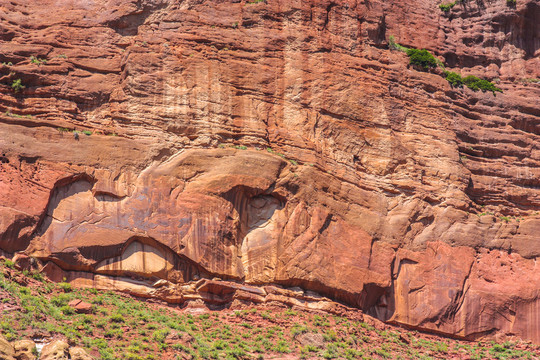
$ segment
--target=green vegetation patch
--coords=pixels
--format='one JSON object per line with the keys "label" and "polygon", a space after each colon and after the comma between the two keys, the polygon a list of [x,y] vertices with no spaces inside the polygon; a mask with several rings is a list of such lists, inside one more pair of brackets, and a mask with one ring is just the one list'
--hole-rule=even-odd
{"label": "green vegetation patch", "polygon": [[490,91],[495,95],[496,92],[502,92],[502,90],[486,79],[482,79],[472,75],[470,75],[464,78],[458,73],[450,71],[446,71],[443,63],[439,60],[431,53],[425,49],[406,48],[398,44],[393,36],[389,36],[389,49],[406,52],[409,58],[409,64],[419,68],[424,71],[428,71],[440,67],[443,71],[445,79],[455,88],[462,88],[464,85],[474,91],[482,90],[483,92]]}
{"label": "green vegetation patch", "polygon": [[25,87],[22,83],[21,79],[16,79],[12,82],[11,86],[13,90],[17,93],[23,90]]}
{"label": "green vegetation patch", "polygon": [[453,87],[462,87],[464,83],[462,78],[460,74],[453,72],[449,71],[445,71],[446,79],[451,85]]}
{"label": "green vegetation patch", "polygon": [[478,78],[478,77],[471,75],[468,76],[464,78],[463,79],[463,83],[472,90],[475,91],[482,90],[483,92],[488,91],[492,91],[495,95],[495,92],[502,92],[502,89],[498,88],[494,84],[487,80]]}
{"label": "green vegetation patch", "polygon": [[409,62],[411,65],[418,66],[426,70],[432,69],[437,67],[439,63],[437,59],[426,49],[408,49],[406,52],[409,58]]}
{"label": "green vegetation patch", "polygon": [[47,63],[47,60],[45,59],[39,58],[31,55],[30,60],[32,64],[42,65]]}
{"label": "green vegetation patch", "polygon": [[444,3],[439,5],[439,7],[442,11],[446,13],[450,12],[452,8],[456,5],[456,2],[451,2],[453,3]]}

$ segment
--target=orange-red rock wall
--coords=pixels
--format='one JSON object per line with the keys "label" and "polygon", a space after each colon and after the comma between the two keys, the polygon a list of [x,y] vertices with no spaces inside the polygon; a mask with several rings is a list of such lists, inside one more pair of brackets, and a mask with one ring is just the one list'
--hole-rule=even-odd
{"label": "orange-red rock wall", "polygon": [[[122,274],[181,283],[201,277],[217,277],[256,284],[275,283],[317,291],[391,322],[466,337],[517,336],[540,343],[540,272],[536,261],[540,253],[540,56],[539,4],[534,0],[524,0],[511,7],[503,0],[462,2],[445,15],[434,1],[291,1],[269,0],[253,4],[245,1],[112,0],[105,2],[16,0],[0,3],[0,75],[0,249],[10,254],[21,251],[70,271],[118,276]],[[495,94],[451,87],[438,70],[428,74],[409,66],[406,54],[387,48],[390,35],[403,46],[430,49],[450,70],[490,79],[504,92]],[[17,78],[25,88],[17,92],[11,86]]]}

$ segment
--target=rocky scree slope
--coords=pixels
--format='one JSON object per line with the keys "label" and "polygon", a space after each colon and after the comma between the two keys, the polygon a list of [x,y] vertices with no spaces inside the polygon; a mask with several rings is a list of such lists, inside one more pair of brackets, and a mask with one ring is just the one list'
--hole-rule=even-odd
{"label": "rocky scree slope", "polygon": [[[519,0],[515,6],[503,1],[464,1],[445,13],[431,0],[394,2],[376,1],[210,1],[190,0],[75,2],[14,0],[0,4],[0,199],[0,247],[6,256],[36,257],[53,280],[65,278],[75,285],[119,289],[180,302],[189,300],[181,290],[191,285],[189,296],[219,303],[229,301],[227,286],[199,288],[200,279],[220,278],[231,284],[297,286],[358,308],[385,321],[466,338],[514,336],[540,343],[540,273],[537,260],[540,252],[540,113],[538,1]],[[430,49],[450,70],[489,79],[504,91],[497,95],[453,87],[439,74],[410,67],[406,54],[387,48],[390,35],[403,46]],[[161,279],[159,294],[152,285]]]}

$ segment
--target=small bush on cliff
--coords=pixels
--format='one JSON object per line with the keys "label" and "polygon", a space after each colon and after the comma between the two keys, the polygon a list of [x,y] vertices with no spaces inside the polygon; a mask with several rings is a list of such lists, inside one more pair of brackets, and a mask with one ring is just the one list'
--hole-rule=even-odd
{"label": "small bush on cliff", "polygon": [[31,56],[30,59],[31,63],[39,65],[46,64],[47,62],[47,60],[45,59],[41,59],[34,56]]}
{"label": "small bush on cliff", "polygon": [[25,87],[22,83],[21,79],[16,79],[12,82],[11,86],[12,88],[16,93],[22,91]]}
{"label": "small bush on cliff", "polygon": [[460,74],[453,72],[449,71],[445,71],[446,79],[452,86],[453,87],[462,87],[464,83],[462,78]]}
{"label": "small bush on cliff", "polygon": [[468,76],[464,78],[463,79],[463,83],[472,90],[475,91],[482,90],[483,92],[487,91],[491,91],[494,95],[495,93],[496,92],[502,92],[502,89],[501,89],[497,87],[492,83],[487,80],[478,78],[478,77],[471,75]]}
{"label": "small bush on cliff", "polygon": [[446,13],[450,12],[450,11],[456,4],[456,2],[452,2],[454,3],[440,4],[439,7],[442,11]]}
{"label": "small bush on cliff", "polygon": [[437,60],[428,50],[424,49],[408,49],[406,53],[409,56],[410,64],[421,67],[426,70],[428,70],[432,68],[436,68],[439,62]]}

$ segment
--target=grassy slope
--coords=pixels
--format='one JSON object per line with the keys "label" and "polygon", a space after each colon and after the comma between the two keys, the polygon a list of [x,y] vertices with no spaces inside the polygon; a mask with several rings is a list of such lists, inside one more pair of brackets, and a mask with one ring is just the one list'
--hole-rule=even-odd
{"label": "grassy slope", "polygon": [[[0,329],[8,340],[37,337],[64,337],[73,345],[83,346],[97,359],[236,359],[277,358],[416,359],[540,359],[540,347],[523,343],[463,342],[382,325],[376,327],[360,320],[358,316],[341,317],[320,313],[298,311],[274,305],[248,306],[241,310],[210,311],[205,308],[180,308],[146,300],[139,300],[128,295],[87,289],[72,289],[68,283],[55,284],[43,279],[40,274],[21,273],[13,269],[10,261],[0,264]],[[75,298],[93,303],[92,314],[76,314],[66,303]],[[308,333],[319,333],[320,344],[299,344],[299,336]]]}

